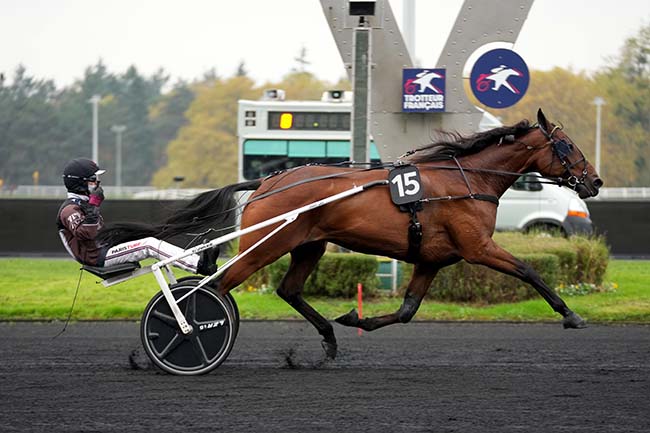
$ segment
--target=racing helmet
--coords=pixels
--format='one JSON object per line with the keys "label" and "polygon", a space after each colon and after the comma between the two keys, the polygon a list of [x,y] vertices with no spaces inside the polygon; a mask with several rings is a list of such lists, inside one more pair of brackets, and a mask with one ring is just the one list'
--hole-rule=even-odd
{"label": "racing helmet", "polygon": [[63,174],[64,184],[69,192],[80,194],[89,194],[87,181],[96,181],[98,176],[106,172],[106,170],[100,169],[94,161],[86,158],[77,158],[68,162],[64,168]]}

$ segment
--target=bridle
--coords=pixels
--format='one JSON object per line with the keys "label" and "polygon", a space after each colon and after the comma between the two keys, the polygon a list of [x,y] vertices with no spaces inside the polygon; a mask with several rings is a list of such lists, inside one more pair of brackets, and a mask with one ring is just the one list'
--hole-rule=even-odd
{"label": "bridle", "polygon": [[[566,157],[574,150],[574,145],[562,138],[557,139],[553,137],[557,130],[562,130],[563,126],[555,125],[550,133],[547,132],[543,126],[539,123],[538,128],[547,139],[548,141],[545,145],[551,144],[553,154],[557,157],[563,167],[564,167],[566,176],[560,177],[562,184],[567,186],[576,191],[578,185],[583,184],[584,186],[587,175],[587,162],[585,157],[579,149],[577,150],[580,152],[581,158],[572,164]],[[571,169],[572,169],[581,163],[584,164],[580,178],[571,173]]]}

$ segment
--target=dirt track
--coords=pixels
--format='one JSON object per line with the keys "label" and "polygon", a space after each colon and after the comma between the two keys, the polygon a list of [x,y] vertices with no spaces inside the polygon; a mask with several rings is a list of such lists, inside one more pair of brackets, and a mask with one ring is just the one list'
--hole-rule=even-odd
{"label": "dirt track", "polygon": [[0,323],[0,432],[150,432],[155,431],[302,432],[321,431],[544,432],[650,432],[650,326],[594,326],[582,331],[564,331],[560,325],[461,324],[415,323],[380,330],[358,337],[355,331],[334,325],[339,339],[339,356],[336,361],[321,365],[320,338],[304,322],[243,322],[236,345],[228,360],[212,374],[187,379],[129,367],[128,354],[139,345],[138,323],[74,323],[59,339],[51,340],[63,324]]}

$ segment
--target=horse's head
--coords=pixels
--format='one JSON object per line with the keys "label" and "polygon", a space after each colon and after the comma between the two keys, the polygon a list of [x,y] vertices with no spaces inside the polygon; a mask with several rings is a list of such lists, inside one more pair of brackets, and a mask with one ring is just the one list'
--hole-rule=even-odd
{"label": "horse's head", "polygon": [[533,162],[535,170],[540,172],[543,176],[559,178],[561,184],[575,190],[581,198],[596,196],[603,182],[599,177],[594,168],[586,159],[584,155],[563,130],[561,126],[555,125],[547,120],[543,112],[539,109],[537,115],[539,133],[541,144],[528,144],[528,149],[539,149]]}

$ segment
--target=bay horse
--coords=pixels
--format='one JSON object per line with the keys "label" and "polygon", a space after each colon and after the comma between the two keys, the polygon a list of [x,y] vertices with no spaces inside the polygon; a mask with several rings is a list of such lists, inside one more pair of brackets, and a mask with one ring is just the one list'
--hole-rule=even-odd
{"label": "bay horse", "polygon": [[[290,265],[277,290],[277,294],[311,323],[323,337],[322,345],[328,357],[335,358],[337,345],[332,325],[302,297],[303,285],[325,251],[327,241],[361,253],[385,256],[414,263],[414,270],[400,308],[391,314],[360,319],[354,310],[336,319],[337,323],[370,331],[392,324],[409,322],[416,313],[422,300],[439,270],[460,260],[481,265],[518,278],[534,287],[554,311],[562,315],[564,328],[582,328],[587,325],[530,266],[516,258],[493,241],[498,199],[522,173],[535,172],[574,189],[581,198],[596,196],[603,182],[580,150],[559,126],[549,123],[541,109],[537,112],[537,125],[525,120],[513,126],[499,128],[465,137],[455,134],[446,135],[447,139],[411,152],[400,160],[401,164],[413,164],[419,169],[423,193],[432,199],[423,201],[417,216],[421,225],[421,244],[414,255],[407,231],[412,217],[392,203],[388,187],[377,187],[301,214],[297,219],[225,271],[215,284],[219,293],[226,294],[255,272],[286,254],[291,253]],[[388,168],[358,169],[314,165],[299,167],[260,179],[236,184],[201,194],[163,224],[156,226],[121,224],[106,228],[100,234],[100,239],[122,242],[146,236],[170,237],[205,224],[221,224],[236,212],[235,194],[239,191],[255,190],[240,216],[242,229],[355,186],[385,180],[388,175]],[[239,252],[244,251],[274,229],[278,224],[240,237]]]}

